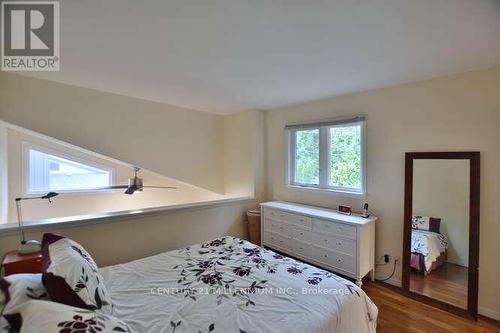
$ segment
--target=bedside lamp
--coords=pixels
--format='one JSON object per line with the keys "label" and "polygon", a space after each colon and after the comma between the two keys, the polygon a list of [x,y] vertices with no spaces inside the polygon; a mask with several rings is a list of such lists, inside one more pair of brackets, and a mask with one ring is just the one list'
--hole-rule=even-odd
{"label": "bedside lamp", "polygon": [[21,245],[17,253],[24,254],[28,254],[40,251],[41,250],[41,246],[40,242],[36,240],[32,240],[26,241],[25,236],[23,224],[22,214],[21,207],[21,200],[47,199],[51,204],[51,199],[59,194],[55,192],[50,192],[45,195],[38,197],[23,197],[25,198],[20,197],[15,199],[17,212],[18,222],[20,232],[21,240]]}

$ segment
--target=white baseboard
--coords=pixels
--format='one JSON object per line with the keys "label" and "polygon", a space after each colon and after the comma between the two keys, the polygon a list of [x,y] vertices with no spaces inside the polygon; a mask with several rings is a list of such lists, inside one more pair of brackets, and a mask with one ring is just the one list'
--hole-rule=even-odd
{"label": "white baseboard", "polygon": [[483,307],[479,307],[478,310],[479,314],[486,317],[499,321],[500,321],[500,312],[489,309]]}

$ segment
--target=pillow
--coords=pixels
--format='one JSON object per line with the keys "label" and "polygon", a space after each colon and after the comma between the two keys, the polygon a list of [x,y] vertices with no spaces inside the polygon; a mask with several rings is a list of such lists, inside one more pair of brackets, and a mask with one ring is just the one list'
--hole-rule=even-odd
{"label": "pillow", "polygon": [[13,329],[20,333],[36,332],[39,333],[52,333],[56,332],[63,333],[103,333],[132,332],[126,323],[114,317],[104,314],[89,310],[77,308],[49,301],[35,300],[31,300],[15,308],[13,313],[5,316]]}
{"label": "pillow", "polygon": [[414,229],[431,231],[432,232],[440,233],[440,226],[441,218],[430,217],[415,215],[412,218],[412,228]]}
{"label": "pillow", "polygon": [[0,279],[0,286],[5,298],[5,306],[2,312],[5,313],[9,313],[11,309],[22,304],[27,301],[34,299],[42,299],[46,300],[49,299],[47,292],[42,283],[42,274],[38,273],[39,274],[18,274],[10,275]]}
{"label": "pillow", "polygon": [[74,241],[65,237],[53,234],[44,234],[42,241],[42,252],[43,282],[52,300],[60,303],[91,310],[98,310],[108,314],[112,314],[112,303],[97,267],[90,255],[81,245]]}
{"label": "pillow", "polygon": [[[38,273],[39,274],[14,274],[0,279],[0,289],[3,295],[4,306],[1,312],[2,314],[7,314],[14,308],[32,299],[49,299],[47,292],[42,283],[42,274]],[[2,316],[0,319],[0,332],[11,332],[10,326]]]}

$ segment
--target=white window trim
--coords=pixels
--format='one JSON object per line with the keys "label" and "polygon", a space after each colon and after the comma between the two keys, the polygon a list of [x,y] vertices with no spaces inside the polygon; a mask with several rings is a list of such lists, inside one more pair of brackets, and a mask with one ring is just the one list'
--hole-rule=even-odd
{"label": "white window trim", "polygon": [[[109,172],[109,184],[112,185],[115,181],[115,169],[111,167],[98,163],[90,159],[88,159],[54,149],[32,143],[23,140],[22,145],[22,183],[23,195],[28,197],[46,193],[46,191],[29,191],[30,178],[29,161],[30,161],[29,152],[31,150],[35,150],[61,158],[79,163],[104,170]],[[58,193],[63,193],[67,194],[74,193],[94,193],[95,191],[88,189],[81,189],[79,190],[75,189],[73,190],[57,190]]]}
{"label": "white window trim", "polygon": [[[291,129],[287,129],[287,149],[286,172],[286,185],[291,188],[298,189],[306,189],[328,193],[336,193],[349,196],[366,196],[366,181],[367,177],[366,166],[366,121],[352,121],[354,122],[337,125],[321,126],[310,127],[313,129],[319,129],[319,141],[320,152],[319,157],[320,161],[319,184],[298,183],[294,181],[295,167],[295,146],[296,142],[295,137],[297,131],[305,129],[303,128]],[[361,125],[361,188],[353,188],[328,185],[330,176],[330,169],[328,166],[328,156],[330,155],[329,134],[329,129],[333,127],[344,127],[347,125]],[[321,153],[321,147],[326,147],[326,152]]]}

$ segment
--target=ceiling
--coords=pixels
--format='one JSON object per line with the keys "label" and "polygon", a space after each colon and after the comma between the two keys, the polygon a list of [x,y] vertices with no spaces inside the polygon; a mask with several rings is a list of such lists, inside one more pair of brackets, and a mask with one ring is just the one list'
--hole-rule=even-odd
{"label": "ceiling", "polygon": [[435,77],[500,64],[500,0],[214,0],[169,0],[165,1],[95,0],[63,0],[61,4],[61,71],[56,73],[31,73],[27,75],[203,111],[223,114],[249,109],[266,109],[353,92]]}

